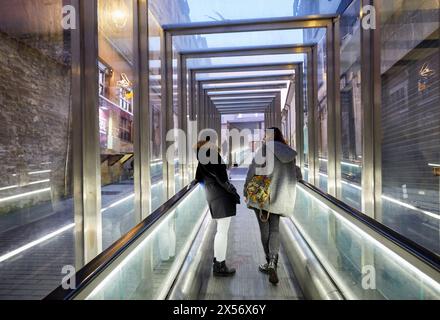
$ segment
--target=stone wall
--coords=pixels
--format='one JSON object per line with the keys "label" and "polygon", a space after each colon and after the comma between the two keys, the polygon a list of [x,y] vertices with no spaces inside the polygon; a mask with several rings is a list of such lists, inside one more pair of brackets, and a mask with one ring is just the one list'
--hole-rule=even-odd
{"label": "stone wall", "polygon": [[[0,198],[3,198],[50,187],[52,191],[3,202],[0,207],[0,213],[50,200],[54,201],[67,195],[70,191],[70,162],[65,166],[68,159],[70,134],[70,66],[52,58],[23,42],[4,33],[0,33],[0,120],[1,124],[0,129],[0,189],[10,186],[19,186],[14,188],[0,191]],[[41,171],[52,170],[45,173],[30,175],[29,172]],[[50,178],[50,182],[34,184],[28,184],[37,181],[42,181]]]}

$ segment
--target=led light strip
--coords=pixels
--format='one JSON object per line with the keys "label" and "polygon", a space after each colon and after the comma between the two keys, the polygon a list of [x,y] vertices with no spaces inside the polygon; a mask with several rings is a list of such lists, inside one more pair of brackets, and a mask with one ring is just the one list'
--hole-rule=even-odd
{"label": "led light strip", "polygon": [[0,199],[0,203],[19,198],[25,197],[27,196],[36,194],[50,191],[52,189],[50,188],[43,188],[45,189],[41,189],[25,193],[19,194],[13,196],[2,198]]}
{"label": "led light strip", "polygon": [[72,223],[57,230],[40,238],[25,245],[4,255],[0,257],[0,263],[29,249],[43,242],[55,237],[56,236],[64,232],[73,228],[76,224]]}
{"label": "led light strip", "polygon": [[382,194],[382,198],[386,200],[394,203],[407,208],[423,213],[435,219],[440,220],[440,215],[438,215],[434,213],[428,211],[422,210],[414,206],[405,203],[390,197],[383,195]]}
{"label": "led light strip", "polygon": [[363,237],[368,239],[371,242],[391,256],[391,261],[395,262],[397,266],[405,265],[408,269],[419,277],[420,277],[423,282],[427,283],[435,289],[435,290],[440,291],[440,284],[436,281],[421,271],[415,266],[387,247],[379,241],[363,230],[345,217],[343,215],[332,209],[320,199],[311,194],[309,191],[304,189],[304,187],[300,186],[301,191],[305,192],[320,204],[321,206],[330,211],[341,220],[341,222],[347,226],[347,227],[352,228],[355,234],[359,234]]}
{"label": "led light strip", "polygon": [[[74,223],[67,226],[61,228],[55,231],[54,232],[44,236],[41,238],[31,242],[2,256],[0,258],[0,263],[16,255],[37,245],[58,235],[74,227],[75,225]],[[125,198],[120,200],[105,208],[101,210],[101,213],[133,197],[134,197],[134,192],[133,194]],[[163,183],[164,182],[160,182],[152,185],[152,187]],[[0,199],[1,203],[2,199]]]}
{"label": "led light strip", "polygon": [[[153,230],[148,234],[146,236],[125,258],[121,260],[117,266],[88,294],[85,300],[93,300],[93,296],[96,296],[100,291],[104,289],[107,284],[111,280],[115,277],[132,258],[132,257],[136,256],[139,251],[145,247],[145,244],[149,239],[154,238],[157,233],[161,230],[160,226]],[[173,212],[169,213],[161,222],[161,226],[166,225],[171,218],[172,218]],[[197,223],[196,223],[199,227],[205,216],[202,214]],[[197,226],[191,234],[196,234],[198,230]],[[182,250],[175,256],[177,257],[186,250]],[[208,210],[206,206],[203,210],[204,212]],[[175,211],[175,208],[172,210]]]}
{"label": "led light strip", "polygon": [[[440,215],[424,210],[418,208],[409,204],[400,201],[385,195],[381,195],[382,199],[389,201],[401,206],[411,209],[429,216],[435,219],[440,220]],[[342,181],[342,183],[350,186],[355,188],[359,190],[363,190],[362,189],[361,187],[348,182]],[[320,176],[327,177],[328,179],[328,175],[322,174],[324,173],[319,173]]]}
{"label": "led light strip", "polygon": [[[356,164],[346,162],[342,161],[341,162],[342,165],[350,166],[354,167],[361,168],[361,166]],[[328,159],[323,158],[319,158],[320,161],[324,162],[328,162]]]}
{"label": "led light strip", "polygon": [[359,190],[363,190],[362,189],[360,186],[350,183],[347,182],[342,180],[343,185],[344,184],[352,187]]}
{"label": "led light strip", "polygon": [[13,185],[11,186],[0,188],[0,192],[1,191],[12,189],[19,187],[18,185]]}
{"label": "led light strip", "polygon": [[[48,182],[50,182],[50,179],[44,179],[46,180],[42,180],[29,183],[29,184],[23,185],[20,187],[25,187],[31,185],[40,184]],[[13,185],[11,186],[0,188],[0,192],[1,191],[12,189],[18,188],[21,186],[17,185]]]}
{"label": "led light strip", "polygon": [[106,211],[114,207],[119,205],[120,204],[121,204],[126,201],[134,197],[134,193],[124,198],[113,203],[105,208],[104,207],[101,211],[101,213]]}
{"label": "led light strip", "polygon": [[53,170],[42,170],[40,171],[30,172],[27,174],[31,175],[34,175],[46,173],[49,173]]}
{"label": "led light strip", "polygon": [[42,180],[29,183],[28,185],[42,184],[43,183],[50,182],[50,179],[44,179],[46,180]]}

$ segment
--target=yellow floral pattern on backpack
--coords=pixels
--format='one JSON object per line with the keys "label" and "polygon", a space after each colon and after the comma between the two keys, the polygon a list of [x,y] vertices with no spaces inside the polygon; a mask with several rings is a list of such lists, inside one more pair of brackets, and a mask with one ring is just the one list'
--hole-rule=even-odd
{"label": "yellow floral pattern on backpack", "polygon": [[247,185],[246,190],[248,201],[250,203],[255,203],[259,205],[260,209],[264,208],[265,204],[269,203],[270,196],[270,192],[269,188],[270,186],[271,180],[268,176],[256,175],[249,181]]}

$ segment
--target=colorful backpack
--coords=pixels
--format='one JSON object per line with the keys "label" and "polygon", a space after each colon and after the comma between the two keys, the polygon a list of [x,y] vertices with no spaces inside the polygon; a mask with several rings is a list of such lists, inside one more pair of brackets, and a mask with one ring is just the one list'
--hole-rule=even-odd
{"label": "colorful backpack", "polygon": [[262,210],[265,206],[269,204],[270,200],[270,192],[269,188],[271,183],[271,178],[267,176],[261,175],[254,175],[247,185],[246,188],[246,194],[249,202],[258,204],[260,211],[260,218],[262,222],[266,222],[269,218],[269,213],[267,213],[267,217],[264,217],[263,210]]}

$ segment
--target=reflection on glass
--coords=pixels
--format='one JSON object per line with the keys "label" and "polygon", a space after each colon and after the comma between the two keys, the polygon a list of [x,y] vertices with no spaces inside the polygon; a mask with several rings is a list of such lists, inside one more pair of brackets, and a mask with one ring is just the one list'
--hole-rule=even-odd
{"label": "reflection on glass", "polygon": [[320,29],[319,35],[314,36],[318,39],[317,52],[318,60],[317,64],[318,70],[318,104],[316,112],[317,112],[317,129],[318,138],[317,136],[319,164],[319,179],[318,185],[323,191],[327,191],[327,175],[328,153],[328,131],[327,126],[328,122],[327,95],[327,67],[326,56],[327,58],[326,49],[326,32]]}
{"label": "reflection on glass", "polygon": [[99,58],[98,62],[99,78],[99,122],[101,153],[102,205],[103,250],[131,229],[137,222],[134,212],[134,191],[133,174],[134,168],[133,145],[133,81],[135,76],[133,66],[133,2],[129,0],[98,0],[98,50]]}
{"label": "reflection on glass", "polygon": [[162,144],[162,126],[163,122],[162,115],[162,87],[161,70],[162,66],[161,53],[161,28],[153,14],[149,11],[148,16],[149,26],[149,85],[150,135],[150,156],[151,162],[150,166],[151,182],[152,187],[151,192],[151,206],[153,211],[165,202],[165,195],[163,179]]}
{"label": "reflection on glass", "polygon": [[293,43],[298,44],[302,44],[304,43],[302,30],[298,29],[291,29],[289,30],[277,30],[261,31],[241,32],[206,34],[202,34],[198,35],[199,39],[198,46],[194,46],[194,42],[188,41],[194,36],[176,36],[177,44],[176,48],[181,51],[199,49],[205,44],[211,49],[216,48],[252,47],[259,46],[266,46],[271,45],[276,46],[289,45]]}
{"label": "reflection on glass", "polygon": [[211,78],[223,78],[246,77],[258,77],[262,76],[281,75],[291,75],[295,72],[292,70],[255,70],[251,71],[242,71],[224,72],[198,73],[196,79],[199,81],[208,80]]}
{"label": "reflection on glass", "polygon": [[381,16],[381,59],[382,105],[381,119],[382,125],[382,216],[378,218],[385,224],[440,255],[440,206],[439,202],[440,196],[440,109],[439,22],[439,1],[414,2],[384,1]]}
{"label": "reflection on glass", "polygon": [[359,210],[362,209],[360,186],[361,186],[362,170],[362,121],[361,98],[361,57],[360,46],[361,42],[360,9],[360,0],[356,0],[350,5],[342,15],[340,20],[341,52],[341,83],[340,88],[341,106],[342,160],[341,164],[342,188],[342,200],[351,206]]}
{"label": "reflection on glass", "polygon": [[[174,191],[177,192],[183,187],[183,182],[182,165],[179,161],[179,148],[181,147],[179,144],[179,133],[178,129],[181,128],[181,121],[182,123],[181,114],[181,106],[179,98],[178,87],[178,81],[180,80],[180,76],[178,76],[181,65],[178,65],[177,56],[178,54],[173,43],[173,106],[173,118],[174,140],[174,152],[175,150],[173,163],[174,167]],[[172,161],[172,159],[168,159],[168,161]]]}
{"label": "reflection on glass", "polygon": [[[299,186],[298,189],[293,220],[333,280],[347,299],[357,299],[380,300],[384,299],[397,300],[403,299],[420,300],[438,300],[440,296],[440,284],[423,273],[418,269],[390,250],[372,237],[349,222],[339,213],[332,210],[317,198],[304,187]],[[375,273],[375,286],[366,285],[365,274]]]}
{"label": "reflection on glass", "polygon": [[280,0],[275,3],[265,0],[242,0],[238,1],[228,0],[202,0],[180,1],[171,2],[160,0],[152,0],[151,3],[158,11],[162,13],[160,17],[162,24],[170,24],[186,22],[207,22],[228,20],[252,19],[290,17],[324,14],[334,14],[338,9],[341,4],[341,0],[323,1]]}
{"label": "reflection on glass", "polygon": [[155,224],[151,233],[143,239],[139,245],[125,258],[87,298],[91,300],[143,300],[164,299],[166,296],[194,238],[200,224],[207,210],[207,204],[204,197],[202,188],[199,186],[181,202],[166,217]]}
{"label": "reflection on glass", "polygon": [[304,54],[278,54],[276,55],[263,55],[228,57],[221,57],[197,59],[188,59],[188,67],[191,68],[201,67],[218,66],[232,65],[253,64],[259,64],[263,63],[267,64],[274,63],[282,63],[303,62]]}
{"label": "reflection on glass", "polygon": [[41,299],[60,284],[62,266],[75,264],[72,158],[72,105],[71,100],[72,68],[71,30],[64,30],[60,22],[62,18],[62,9],[69,1],[55,0],[13,1],[1,0],[0,6],[0,117],[0,211],[0,300]]}
{"label": "reflection on glass", "polygon": [[313,71],[308,70],[307,66],[308,62],[307,58],[305,56],[303,66],[303,77],[304,81],[303,92],[303,99],[304,103],[303,112],[303,142],[304,164],[303,177],[305,181],[308,181],[309,175],[308,176],[309,156],[309,136],[308,131],[309,111],[308,113],[309,107],[309,100],[308,91],[310,87],[308,74]]}

